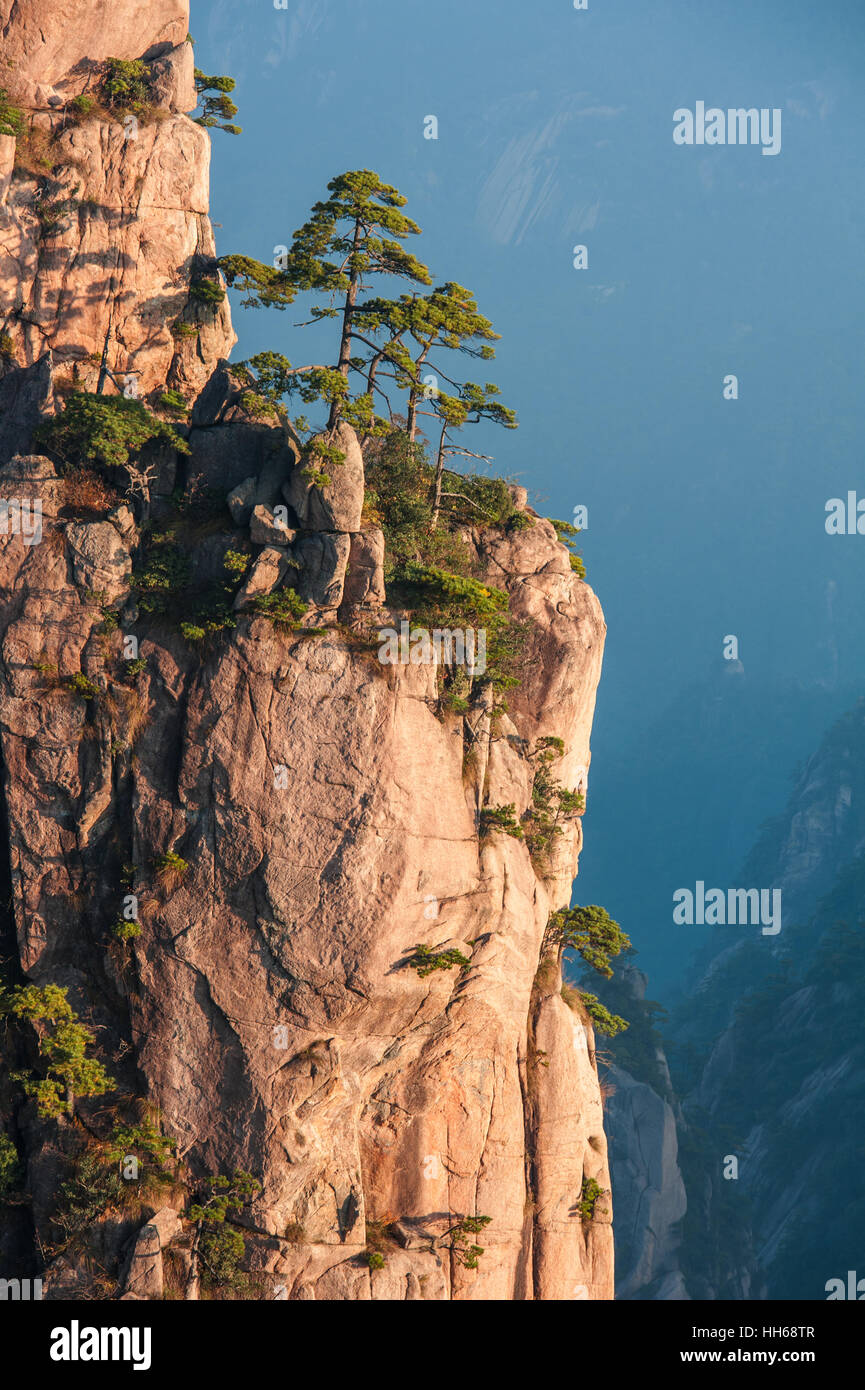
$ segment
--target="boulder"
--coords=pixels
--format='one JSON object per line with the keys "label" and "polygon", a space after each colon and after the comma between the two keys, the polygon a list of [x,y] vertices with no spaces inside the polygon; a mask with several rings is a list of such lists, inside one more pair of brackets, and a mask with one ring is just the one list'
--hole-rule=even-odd
{"label": "boulder", "polygon": [[338,608],[342,600],[345,574],[349,556],[351,541],[349,535],[326,532],[303,536],[293,546],[293,554],[301,566],[300,576],[295,586],[300,595],[323,613]]}
{"label": "boulder", "polygon": [[182,1225],[178,1214],[174,1209],[166,1207],[158,1211],[154,1216],[138,1233],[128,1263],[125,1276],[125,1295],[141,1299],[161,1299],[164,1290],[162,1250],[182,1232]]}
{"label": "boulder", "polygon": [[383,569],[385,546],[383,533],[379,527],[372,527],[350,536],[350,550],[340,613],[341,620],[346,621],[355,609],[378,609],[386,600]]}
{"label": "boulder", "polygon": [[256,505],[253,510],[250,523],[250,535],[254,544],[266,545],[290,545],[295,539],[297,533],[288,527],[287,522],[281,517],[276,516],[265,505]]}
{"label": "boulder", "polygon": [[255,561],[248,575],[245,583],[235,598],[234,609],[239,610],[256,597],[273,592],[282,582],[290,567],[290,556],[287,551],[274,545],[264,550]]}
{"label": "boulder", "polygon": [[250,475],[237,484],[229,493],[227,497],[227,504],[235,524],[239,526],[247,525],[252,515],[256,490],[256,479],[254,475]]}
{"label": "boulder", "polygon": [[194,58],[192,45],[183,41],[151,64],[151,87],[156,106],[174,113],[193,111],[199,103],[194,78]]}
{"label": "boulder", "polygon": [[324,465],[321,470],[332,479],[327,486],[314,485],[305,475],[305,467],[295,466],[283,488],[284,498],[294,510],[302,527],[316,531],[359,532],[364,498],[364,470],[362,452],[355,432],[348,424],[340,423],[335,431],[314,436],[341,450],[345,455],[343,463]]}
{"label": "boulder", "polygon": [[132,569],[131,555],[128,545],[109,521],[89,523],[70,523],[66,529],[66,536],[71,555],[75,583],[82,592],[100,593],[105,604],[114,604],[127,597]]}

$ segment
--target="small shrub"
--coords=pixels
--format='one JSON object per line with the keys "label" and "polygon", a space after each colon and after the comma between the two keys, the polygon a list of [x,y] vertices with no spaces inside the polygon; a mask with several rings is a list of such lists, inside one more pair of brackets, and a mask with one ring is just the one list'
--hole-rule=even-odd
{"label": "small shrub", "polygon": [[115,506],[118,500],[118,493],[106,483],[102,476],[92,469],[82,468],[64,474],[62,492],[64,505],[75,514],[103,516]]}
{"label": "small shrub", "polygon": [[4,331],[0,335],[0,359],[9,362],[14,361],[15,353],[14,342],[10,334]]}
{"label": "small shrub", "polygon": [[597,1201],[608,1193],[601,1188],[595,1179],[588,1179],[583,1177],[581,1196],[577,1206],[580,1216],[584,1222],[591,1222],[594,1218]]}
{"label": "small shrub", "polygon": [[132,453],[136,453],[149,444],[163,443],[184,454],[191,452],[189,446],[168,423],[157,418],[137,399],[73,391],[68,398],[62,413],[36,428],[34,438],[58,453],[69,464],[97,464],[119,467],[127,465]]}
{"label": "small shrub", "polygon": [[189,864],[173,850],[158,856],[154,862],[158,881],[164,891],[170,893],[176,890],[188,872]]}
{"label": "small shrub", "polygon": [[24,117],[20,109],[9,103],[7,90],[0,86],[0,134],[13,136],[17,139],[22,133],[24,129]]}
{"label": "small shrub", "polygon": [[137,921],[120,918],[111,926],[111,932],[115,939],[123,943],[126,943],[140,936],[142,932],[142,927]]}
{"label": "small shrub", "polygon": [[96,105],[95,98],[88,94],[82,93],[73,98],[70,107],[74,115],[79,118],[86,118],[93,110]]}
{"label": "small shrub", "polygon": [[17,1186],[21,1177],[21,1167],[15,1145],[5,1133],[0,1132],[0,1201],[4,1200]]}
{"label": "small shrub", "polygon": [[364,1253],[364,1258],[370,1270],[378,1270],[383,1268],[386,1262],[385,1257],[382,1253],[375,1251],[368,1251]]}
{"label": "small shrub", "polygon": [[295,628],[300,619],[307,612],[308,606],[291,587],[264,595],[260,595],[253,599],[249,607],[255,615],[267,618],[279,629],[288,630]]}
{"label": "small shrub", "polygon": [[469,1244],[465,1237],[481,1233],[493,1218],[486,1216],[478,1217],[463,1217],[448,1231],[443,1239],[448,1240],[450,1249],[459,1264],[468,1269],[477,1269],[479,1257],[484,1253],[484,1248],[474,1244]]}
{"label": "small shrub", "polygon": [[199,337],[201,326],[178,319],[172,323],[170,331],[175,338],[180,340]]}
{"label": "small shrub", "polygon": [[204,1285],[238,1289],[247,1288],[248,1278],[239,1267],[245,1255],[245,1242],[239,1231],[224,1223],[205,1227],[201,1234],[198,1249],[198,1255],[204,1267],[202,1281]]}
{"label": "small shrub", "polygon": [[86,700],[96,699],[100,693],[98,687],[81,672],[75,672],[66,682],[68,689],[75,695]]}
{"label": "small shrub", "polygon": [[409,967],[416,970],[419,976],[423,978],[439,970],[450,970],[457,966],[464,968],[470,966],[471,962],[457,950],[452,948],[442,952],[435,952],[432,947],[424,944],[418,944],[408,962]]}
{"label": "small shrub", "polygon": [[251,562],[251,556],[244,552],[229,549],[225,554],[223,562],[225,568],[236,582],[241,580],[246,573]]}
{"label": "small shrub", "polygon": [[482,837],[490,835],[495,831],[500,831],[514,838],[522,840],[524,836],[524,831],[515,818],[515,803],[499,807],[485,807],[481,809],[479,820],[479,832]]}
{"label": "small shrub", "polygon": [[149,68],[141,59],[125,60],[117,58],[107,58],[101,86],[102,99],[107,107],[146,115],[152,104],[152,93]]}
{"label": "small shrub", "polygon": [[177,600],[187,587],[191,576],[191,568],[188,556],[172,539],[167,533],[152,536],[149,550],[142,568],[132,575],[131,585],[138,595],[139,606],[143,612],[154,615],[163,615],[176,608]]}
{"label": "small shrub", "polygon": [[508,597],[506,593],[472,578],[454,574],[434,566],[421,565],[409,562],[404,569],[404,579],[410,585],[420,590],[434,605],[438,604],[457,607],[465,618],[464,627],[472,625],[507,611]]}
{"label": "small shrub", "polygon": [[580,554],[574,550],[575,537],[581,533],[579,529],[568,522],[551,518],[551,523],[556,531],[559,541],[566,545],[570,553],[570,567],[581,579],[585,579],[586,575],[585,565]]}
{"label": "small shrub", "polygon": [[180,392],[168,389],[161,393],[157,400],[157,404],[160,409],[177,417],[186,417],[189,413],[189,407],[185,399]]}
{"label": "small shrub", "polygon": [[192,1203],[186,1213],[188,1219],[198,1227],[195,1245],[195,1257],[204,1265],[203,1282],[207,1285],[227,1286],[235,1289],[246,1288],[249,1279],[239,1270],[240,1262],[245,1256],[245,1243],[240,1233],[225,1223],[229,1213],[241,1210],[261,1189],[261,1184],[248,1173],[238,1170],[232,1177],[220,1176],[207,1179],[198,1201]]}
{"label": "small shrub", "polygon": [[218,282],[207,278],[192,279],[189,289],[190,300],[199,305],[214,308],[223,302],[226,297],[226,292]]}
{"label": "small shrub", "polygon": [[305,1238],[305,1226],[301,1223],[293,1222],[288,1224],[285,1230],[283,1238],[288,1242],[294,1244],[299,1244],[304,1242]]}
{"label": "small shrub", "polygon": [[116,1164],[128,1155],[134,1155],[164,1173],[168,1170],[174,1155],[176,1145],[173,1139],[163,1134],[154,1119],[148,1117],[132,1125],[120,1123],[115,1125],[105,1150],[105,1156],[108,1162]]}
{"label": "small shrub", "polygon": [[94,1041],[93,1033],[80,1020],[68,1001],[66,988],[51,984],[42,988],[34,985],[20,986],[0,992],[0,1014],[41,1026],[37,1031],[38,1054],[45,1064],[44,1078],[29,1072],[12,1073],[12,1079],[21,1084],[26,1094],[36,1100],[41,1118],[59,1118],[72,1115],[75,1098],[102,1095],[115,1085],[100,1062],[86,1054]]}

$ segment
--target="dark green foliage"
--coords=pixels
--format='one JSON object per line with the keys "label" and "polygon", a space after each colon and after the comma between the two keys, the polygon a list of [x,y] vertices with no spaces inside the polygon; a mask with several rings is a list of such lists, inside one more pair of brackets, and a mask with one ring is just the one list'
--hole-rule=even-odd
{"label": "dark green foliage", "polygon": [[186,1214],[188,1220],[197,1224],[196,1254],[203,1266],[203,1281],[207,1285],[240,1289],[247,1287],[248,1279],[240,1270],[240,1264],[245,1254],[245,1243],[239,1231],[226,1223],[229,1216],[243,1209],[261,1189],[261,1183],[249,1173],[239,1170],[230,1177],[222,1176],[208,1178],[200,1187],[197,1200],[190,1204]]}
{"label": "dark green foliage", "polygon": [[140,936],[142,932],[141,926],[137,921],[120,918],[110,928],[112,934],[116,940],[125,943]]}
{"label": "dark green foliage", "polygon": [[249,606],[249,611],[258,616],[267,617],[279,630],[293,630],[310,606],[291,588],[285,588],[269,594],[256,596]]}
{"label": "dark green foliage", "polygon": [[533,781],[531,809],[524,818],[525,836],[533,859],[537,865],[544,865],[556,839],[563,834],[563,825],[581,813],[584,808],[583,794],[568,791],[552,773],[552,763],[564,754],[564,742],[554,735],[538,739],[530,756],[535,762],[536,769]]}
{"label": "dark green foliage", "polygon": [[225,291],[216,280],[204,277],[191,280],[189,292],[191,299],[207,306],[214,307],[222,303],[226,297]]}
{"label": "dark green foliage", "polygon": [[385,1256],[380,1252],[371,1250],[366,1252],[363,1257],[370,1270],[378,1270],[384,1267],[386,1262]]}
{"label": "dark green foliage", "polygon": [[484,1254],[484,1248],[468,1242],[467,1237],[481,1233],[491,1222],[493,1218],[486,1216],[463,1217],[446,1233],[444,1239],[449,1242],[449,1247],[459,1264],[468,1269],[477,1269],[479,1257]]}
{"label": "dark green foliage", "polygon": [[15,351],[13,339],[9,333],[4,331],[0,333],[0,360],[6,361],[10,361],[14,360]]}
{"label": "dark green foliage", "polygon": [[496,807],[485,806],[481,810],[479,816],[479,833],[483,838],[497,830],[521,841],[524,837],[524,831],[515,818],[515,803],[510,803],[504,806]]}
{"label": "dark green foliage", "polygon": [[[584,1222],[589,1222],[594,1219],[595,1211],[599,1199],[607,1195],[607,1191],[601,1188],[595,1179],[584,1178],[582,1184],[581,1196],[577,1206],[581,1217]],[[607,1214],[604,1210],[603,1214]]]}
{"label": "dark green foliage", "polygon": [[178,417],[186,417],[189,413],[189,407],[184,397],[177,390],[167,389],[158,396],[157,403],[159,408]]}
{"label": "dark green foliage", "polygon": [[558,538],[570,549],[570,564],[572,569],[581,579],[585,579],[586,573],[585,566],[580,554],[574,548],[575,537],[580,533],[580,529],[565,521],[551,519],[552,524],[556,531]]}
{"label": "dark green foliage", "polygon": [[24,119],[21,110],[9,103],[6,89],[0,86],[0,135],[10,135],[17,138],[24,132]]}
{"label": "dark green foliage", "polygon": [[468,967],[471,962],[457,950],[452,948],[442,952],[436,952],[432,947],[419,943],[407,963],[409,967],[415,969],[421,979],[439,970],[450,970],[458,966],[462,968]]}
{"label": "dark green foliage", "polygon": [[182,877],[186,875],[189,865],[184,859],[173,851],[169,851],[156,857],[154,863],[158,874],[163,875],[167,874]]}
{"label": "dark green foliage", "polygon": [[629,1028],[629,1023],[620,1016],[612,1014],[600,1001],[597,995],[579,990],[580,1000],[593,1021],[596,1031],[612,1038]]}
{"label": "dark green foliage", "polygon": [[153,103],[149,69],[143,61],[108,58],[106,62],[101,88],[102,100],[109,108],[145,114]]}
{"label": "dark green foliage", "polygon": [[16,1147],[10,1138],[4,1133],[0,1131],[0,1202],[17,1188],[22,1176],[22,1166],[19,1161]]}
{"label": "dark green foliage", "polygon": [[283,271],[244,255],[232,254],[219,258],[218,264],[229,286],[240,290],[247,296],[240,302],[246,307],[275,307],[282,310],[293,302],[296,292]]}
{"label": "dark green foliage", "polygon": [[133,574],[131,583],[138,596],[138,602],[142,612],[152,615],[163,615],[170,611],[176,611],[177,601],[189,585],[191,573],[189,557],[174,541],[169,533],[156,533],[150,539],[142,567]]}
{"label": "dark green foliage", "polygon": [[245,1242],[240,1232],[231,1225],[206,1225],[201,1234],[197,1252],[203,1266],[203,1282],[206,1287],[232,1288],[238,1290],[248,1288],[248,1278],[240,1268],[246,1249]]}
{"label": "dark green foliage", "polygon": [[561,910],[552,914],[549,920],[546,938],[547,944],[564,949],[574,949],[595,970],[607,979],[612,976],[611,959],[631,946],[630,940],[617,923],[613,921],[605,909],[596,905]]}
{"label": "dark green foliage", "polygon": [[103,1158],[94,1148],[84,1148],[69,1165],[69,1176],[61,1182],[57,1191],[57,1202],[51,1216],[52,1224],[60,1234],[61,1240],[58,1249],[62,1250],[71,1243],[85,1240],[94,1225],[109,1206],[120,1206],[125,1196],[125,1186],[116,1169],[107,1166]]}
{"label": "dark green foliage", "polygon": [[99,688],[81,672],[76,672],[67,679],[67,688],[74,694],[85,700],[95,699],[99,694]]}
{"label": "dark green foliage", "polygon": [[429,624],[434,627],[449,625],[453,615],[462,620],[459,624],[464,627],[478,625],[506,611],[508,606],[508,597],[506,593],[468,576],[455,574],[439,567],[409,562],[404,568],[402,578],[408,587],[417,591],[422,605],[434,608],[438,620]]}
{"label": "dark green foliage", "polygon": [[202,113],[192,118],[199,124],[207,128],[217,127],[229,133],[236,134],[242,133],[242,128],[231,122],[238,109],[229,94],[235,90],[236,85],[235,80],[227,76],[210,76],[196,68],[194,73],[195,85]]}
{"label": "dark green foliage", "polygon": [[189,446],[172,426],[153,415],[140,400],[75,391],[69,395],[62,413],[37,428],[34,438],[60,455],[66,463],[74,465],[99,464],[106,466],[124,466],[131,456],[150,444],[164,443],[181,453],[189,454]]}
{"label": "dark green foliage", "polygon": [[389,584],[403,573],[409,563],[437,564],[451,570],[467,570],[470,563],[469,553],[464,543],[443,526],[433,533],[430,490],[433,474],[421,445],[410,441],[404,431],[393,431],[384,438],[370,444],[365,452],[366,510],[369,517],[381,526],[385,539],[385,577]]}
{"label": "dark green foliage", "polygon": [[75,96],[70,104],[73,114],[78,117],[83,118],[90,114],[96,105],[95,98],[86,93],[82,93]]}
{"label": "dark green foliage", "polygon": [[137,1157],[140,1162],[163,1174],[169,1173],[176,1149],[176,1141],[162,1134],[161,1129],[152,1117],[148,1116],[134,1124],[120,1123],[115,1125],[105,1149],[105,1158],[108,1163],[116,1165],[129,1155]]}
{"label": "dark green foliage", "polygon": [[186,1214],[189,1221],[222,1224],[230,1213],[240,1211],[261,1189],[261,1183],[250,1174],[239,1169],[230,1178],[223,1175],[208,1178],[200,1188],[197,1201],[191,1204]]}
{"label": "dark green foliage", "polygon": [[0,992],[0,1015],[36,1025],[38,1051],[45,1068],[45,1076],[23,1072],[13,1074],[13,1080],[21,1084],[26,1094],[36,1100],[40,1117],[58,1119],[72,1114],[75,1098],[102,1095],[115,1085],[101,1063],[87,1055],[95,1040],[91,1030],[81,1023],[68,1001],[66,988],[50,984],[43,987],[33,985],[19,986]]}

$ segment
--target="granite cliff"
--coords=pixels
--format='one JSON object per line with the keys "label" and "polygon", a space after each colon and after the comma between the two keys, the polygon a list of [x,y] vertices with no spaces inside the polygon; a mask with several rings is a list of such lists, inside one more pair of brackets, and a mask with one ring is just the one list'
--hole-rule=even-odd
{"label": "granite cliff", "polygon": [[[234,340],[227,300],[202,307],[192,289],[216,255],[207,213],[209,136],[186,115],[196,105],[185,3],[0,2],[6,90],[25,125],[0,139],[0,491],[12,518],[40,503],[41,537],[9,524],[0,542],[0,734],[6,987],[63,988],[113,1086],[47,1118],[16,1078],[39,1069],[45,1020],[6,1017],[0,1107],[9,1181],[0,1244],[4,1273],[43,1276],[51,1298],[199,1296],[202,1249],[191,1237],[189,1198],[209,1176],[251,1173],[256,1188],[229,1218],[243,1238],[246,1297],[305,1299],[611,1299],[613,1275],[610,1184],[592,1021],[562,998],[560,957],[545,933],[552,913],[568,904],[582,840],[580,815],[569,816],[541,862],[523,837],[489,821],[503,807],[520,823],[535,805],[538,746],[561,739],[557,783],[584,794],[605,627],[599,604],[552,527],[511,488],[511,525],[463,525],[458,535],[479,580],[508,594],[510,618],[527,634],[519,684],[498,708],[487,685],[447,707],[437,663],[382,665],[374,633],[405,616],[388,594],[384,534],[365,504],[366,453],[348,424],[331,434],[345,456],[332,481],[311,481],[299,440],[286,423],[253,411],[226,360]],[[71,391],[117,394],[133,380],[135,398],[185,400],[179,450],[164,441],[147,456],[147,480],[72,476],[33,432],[60,412]],[[154,106],[133,128],[86,101],[109,58],[147,62]],[[120,1121],[133,1155],[143,1116],[175,1143],[178,1163],[137,1185],[105,1175]],[[173,604],[219,580],[242,557],[233,620],[201,642],[178,631]],[[167,543],[188,585],[160,609],[150,601],[157,541]],[[291,583],[304,608],[298,623],[274,623],[253,601],[282,595]],[[134,930],[116,931],[123,904],[134,901]],[[418,942],[441,968],[417,968]]]}

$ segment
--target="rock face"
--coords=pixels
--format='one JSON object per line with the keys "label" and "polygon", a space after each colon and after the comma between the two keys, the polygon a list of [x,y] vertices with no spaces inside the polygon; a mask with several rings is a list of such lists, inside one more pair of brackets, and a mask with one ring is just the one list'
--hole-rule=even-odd
{"label": "rock face", "polygon": [[63,100],[86,89],[100,62],[111,56],[126,59],[161,56],[185,42],[188,30],[188,0],[126,0],[121,4],[106,0],[7,0],[0,0],[0,18],[5,64],[4,83],[14,102],[33,108],[50,105],[57,96]]}
{"label": "rock face", "polygon": [[[11,336],[18,368],[33,366],[50,348],[54,371],[85,389],[95,390],[103,361],[120,390],[133,389],[142,396],[167,385],[194,397],[207,381],[215,358],[225,356],[235,341],[226,304],[197,311],[189,306],[189,287],[195,268],[211,262],[216,250],[208,217],[209,136],[182,112],[195,107],[192,48],[185,42],[188,5],[183,2],[102,4],[89,0],[2,2],[0,14],[8,73],[2,81],[25,114],[29,134],[20,140],[15,173],[7,170],[0,187],[0,329]],[[83,90],[96,91],[105,57],[151,59],[153,106],[151,115],[135,121],[72,117],[63,103]],[[183,319],[187,337],[172,336],[171,323]],[[4,136],[0,173],[8,162],[9,140]]]}
{"label": "rock face", "polygon": [[[605,628],[597,598],[575,575],[550,523],[534,517],[526,530],[468,530],[479,572],[509,594],[513,616],[531,623],[525,670],[504,714],[473,706],[471,756],[463,716],[441,713],[435,665],[383,665],[355,620],[400,620],[385,607],[382,532],[362,525],[363,457],[354,431],[340,425],[337,442],[346,457],[327,486],[305,480],[295,440],[237,414],[223,357],[232,341],[227,311],[220,313],[191,358],[176,354],[163,325],[185,294],[192,252],[211,246],[206,210],[206,135],[183,116],[167,114],[127,150],[116,127],[95,121],[61,135],[61,150],[78,154],[106,208],[59,230],[40,277],[26,180],[13,190],[11,258],[23,267],[15,341],[28,361],[49,342],[56,360],[101,350],[110,324],[114,367],[140,371],[142,380],[206,385],[194,412],[188,477],[224,495],[242,485],[217,534],[188,543],[193,570],[211,573],[228,549],[251,556],[234,629],[200,648],[128,603],[130,562],[141,536],[126,507],[98,519],[70,514],[65,485],[47,458],[0,458],[0,493],[41,499],[43,542],[31,547],[15,533],[0,545],[0,736],[15,951],[28,980],[65,985],[122,1088],[144,1092],[194,1176],[248,1170],[262,1185],[244,1218],[249,1270],[293,1299],[611,1299],[613,1283],[610,1183],[592,1029],[564,1004],[557,961],[542,948],[549,914],[568,903],[583,837],[580,818],[569,821],[546,865],[533,864],[525,841],[481,827],[481,807],[531,808],[534,767],[525,753],[545,735],[565,741],[555,773],[567,788],[585,787]],[[19,1099],[15,1107],[36,1231],[48,1228],[57,1178],[51,1126]],[[128,1242],[114,1297],[159,1297],[162,1248],[176,1233],[174,1209],[150,1219]],[[8,11],[8,27],[42,85],[57,88],[80,56],[74,45],[35,45],[43,6],[23,3]],[[104,43],[120,56],[179,42],[180,6],[129,6],[125,47],[111,32]],[[305,633],[242,612],[247,600],[290,584],[310,606]],[[131,871],[142,933],[120,949],[110,933]],[[409,964],[419,947],[459,952],[466,964],[423,973]],[[264,523],[282,493],[289,503],[290,545],[271,545]],[[67,1254],[55,1282],[86,1296],[88,1271]],[[484,1248],[477,1262],[460,1254],[458,1222],[490,1218],[470,1241]],[[160,198],[159,235],[137,260],[126,238],[143,238]],[[579,1211],[585,1182],[593,1180],[605,1196],[590,1217]],[[371,1229],[386,1233],[385,1264],[365,1259]],[[137,636],[142,670],[126,671],[128,635]],[[169,876],[158,869],[167,854],[180,866]]]}
{"label": "rock face", "polygon": [[676,1119],[672,1106],[648,1085],[637,1081],[619,1067],[611,1066],[608,1075],[614,1090],[607,1104],[606,1116],[614,1197],[616,1201],[617,1299],[687,1300],[688,1296],[678,1260],[679,1237],[677,1227],[687,1211],[686,1191],[678,1163],[678,1139]]}

